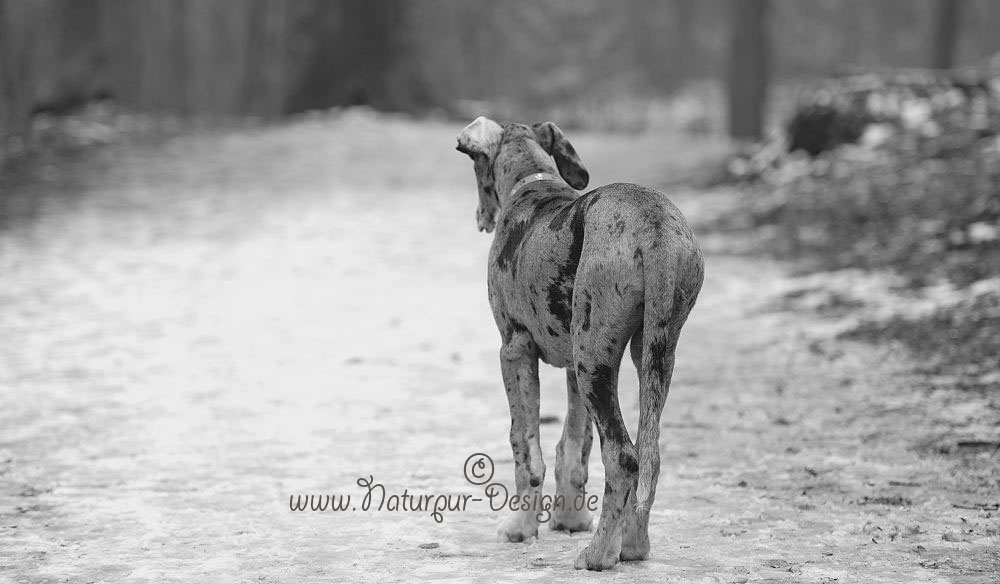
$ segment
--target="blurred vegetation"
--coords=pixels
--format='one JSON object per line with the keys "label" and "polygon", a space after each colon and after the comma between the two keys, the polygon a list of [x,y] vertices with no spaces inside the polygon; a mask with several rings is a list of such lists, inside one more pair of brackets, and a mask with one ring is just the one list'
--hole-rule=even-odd
{"label": "blurred vegetation", "polygon": [[855,268],[889,270],[903,275],[912,291],[946,281],[959,290],[958,300],[945,303],[927,315],[897,314],[883,320],[869,320],[844,336],[851,339],[900,341],[915,351],[925,372],[959,376],[960,385],[995,384],[1000,373],[1000,135],[1000,66],[978,70],[942,71],[888,71],[851,75],[826,81],[804,99],[792,115],[783,133],[729,162],[729,177],[742,183],[745,194],[736,210],[719,220],[722,228],[752,233],[761,250],[779,257],[794,260],[810,271]]}
{"label": "blurred vegetation", "polygon": [[821,270],[849,267],[892,268],[910,277],[915,284],[944,276],[961,286],[1000,273],[1000,99],[985,77],[975,83],[923,71],[898,74],[871,74],[845,77],[828,83],[794,113],[785,133],[747,156],[730,162],[730,170],[737,179],[755,180],[744,210],[726,220],[732,225],[761,231],[774,254],[805,260]]}

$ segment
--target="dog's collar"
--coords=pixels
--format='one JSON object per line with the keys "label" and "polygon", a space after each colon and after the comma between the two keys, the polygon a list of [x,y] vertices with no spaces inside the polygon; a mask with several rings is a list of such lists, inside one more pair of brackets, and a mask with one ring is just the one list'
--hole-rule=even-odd
{"label": "dog's collar", "polygon": [[526,176],[519,180],[512,188],[509,193],[508,199],[512,199],[521,190],[526,186],[531,183],[539,181],[555,181],[562,182],[561,178],[550,173],[535,173]]}

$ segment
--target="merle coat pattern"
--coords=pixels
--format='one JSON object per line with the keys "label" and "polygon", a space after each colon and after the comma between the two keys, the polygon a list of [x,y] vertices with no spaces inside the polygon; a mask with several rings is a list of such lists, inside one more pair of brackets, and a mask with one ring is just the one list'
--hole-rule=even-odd
{"label": "merle coat pattern", "polygon": [[[479,192],[477,222],[481,230],[496,231],[489,257],[488,284],[490,305],[502,339],[500,362],[512,418],[510,437],[518,496],[540,496],[546,469],[539,446],[539,360],[567,370],[568,410],[556,457],[557,494],[569,503],[586,485],[593,426],[597,427],[606,482],[599,523],[591,542],[577,557],[575,567],[596,570],[610,568],[620,560],[642,560],[649,555],[648,522],[659,471],[659,422],[672,375],[675,349],[681,329],[700,291],[704,272],[702,255],[694,236],[678,209],[662,193],[633,184],[615,183],[579,195],[574,189],[584,189],[590,178],[570,143],[554,123],[504,126],[480,116],[460,133],[458,149],[473,158]],[[634,445],[622,419],[617,393],[618,370],[627,345],[640,376],[639,426]],[[538,534],[538,519],[534,511],[517,511],[500,524],[499,535],[503,541],[520,541]],[[590,530],[591,514],[567,504],[554,510],[550,527],[571,531]]]}

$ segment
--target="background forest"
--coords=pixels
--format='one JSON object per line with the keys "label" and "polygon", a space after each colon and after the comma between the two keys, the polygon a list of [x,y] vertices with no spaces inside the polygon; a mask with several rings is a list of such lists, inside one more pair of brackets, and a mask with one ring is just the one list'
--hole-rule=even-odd
{"label": "background forest", "polygon": [[[669,115],[659,101],[693,92],[688,106],[715,132],[726,113],[723,93],[727,78],[748,85],[820,78],[841,72],[844,67],[945,67],[981,64],[1000,48],[1000,6],[988,0],[885,0],[783,0],[736,2],[729,0],[628,0],[621,2],[553,0],[503,2],[430,0],[418,3],[405,1],[159,0],[124,2],[113,0],[0,0],[0,136],[25,134],[32,111],[66,109],[102,96],[131,111],[275,117],[311,109],[364,104],[388,110],[464,112],[483,103],[512,114],[557,111],[574,123],[641,128]],[[743,87],[740,102],[754,101],[755,89]]]}

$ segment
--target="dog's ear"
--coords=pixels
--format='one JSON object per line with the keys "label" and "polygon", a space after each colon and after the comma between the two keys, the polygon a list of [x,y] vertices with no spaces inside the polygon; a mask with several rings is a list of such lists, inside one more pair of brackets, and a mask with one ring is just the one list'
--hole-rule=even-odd
{"label": "dog's ear", "polygon": [[480,116],[462,130],[458,136],[457,150],[468,155],[473,159],[478,188],[479,202],[476,212],[477,225],[480,231],[491,232],[495,229],[495,218],[499,208],[499,201],[496,191],[492,167],[493,159],[496,155],[503,133],[503,128],[495,122],[487,118]]}
{"label": "dog's ear", "polygon": [[503,133],[503,128],[497,123],[481,115],[464,128],[457,137],[458,143],[457,150],[471,156],[478,154],[484,154],[491,159],[496,155]]}
{"label": "dog's ear", "polygon": [[532,127],[537,141],[547,153],[555,159],[556,165],[562,178],[574,189],[581,190],[585,188],[589,182],[589,174],[583,165],[572,145],[565,137],[560,128],[551,122],[536,123]]}
{"label": "dog's ear", "polygon": [[495,219],[499,209],[499,200],[496,190],[491,161],[488,155],[478,152],[470,154],[474,162],[474,166],[477,182],[479,203],[476,212],[477,228],[488,233],[493,231],[496,223]]}

